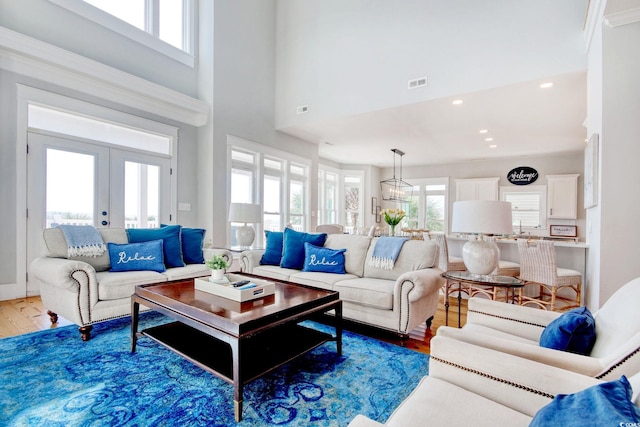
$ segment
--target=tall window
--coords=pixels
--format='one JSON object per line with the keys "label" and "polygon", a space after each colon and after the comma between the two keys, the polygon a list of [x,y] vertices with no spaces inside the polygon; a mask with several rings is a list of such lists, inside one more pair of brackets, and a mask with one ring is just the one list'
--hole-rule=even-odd
{"label": "tall window", "polygon": [[338,200],[338,173],[320,169],[318,175],[318,224],[334,224],[338,222],[337,210]]}
{"label": "tall window", "polygon": [[[263,220],[262,225],[264,230],[279,231],[289,224],[295,229],[301,231],[306,230],[309,224],[308,178],[310,166],[302,160],[281,151],[235,137],[230,136],[229,148],[231,160],[231,182],[230,193],[232,202],[259,203],[263,206]],[[256,237],[256,243],[261,243],[263,238],[262,230],[257,230]],[[231,233],[232,241],[235,233]]]}
{"label": "tall window", "polygon": [[345,215],[344,220],[344,225],[348,228],[352,228],[360,226],[362,223],[362,177],[358,175],[346,175],[344,178],[344,211]]}
{"label": "tall window", "polygon": [[111,30],[169,56],[190,66],[194,66],[193,52],[194,28],[194,13],[193,8],[194,0],[87,0],[79,1],[49,0],[52,2]]}
{"label": "tall window", "polygon": [[403,204],[403,208],[407,214],[404,220],[405,227],[416,229],[427,229],[431,231],[446,232],[447,216],[447,194],[448,182],[447,178],[432,178],[420,180],[412,179],[413,182],[419,183],[414,186],[412,196],[409,202]]}

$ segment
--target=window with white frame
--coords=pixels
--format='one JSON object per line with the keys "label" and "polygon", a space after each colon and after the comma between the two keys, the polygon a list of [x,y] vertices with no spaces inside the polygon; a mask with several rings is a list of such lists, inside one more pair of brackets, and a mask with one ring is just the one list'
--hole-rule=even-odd
{"label": "window with white frame", "polygon": [[327,170],[323,169],[319,169],[318,176],[318,224],[334,224],[338,222],[337,210],[338,202],[338,182],[339,176],[337,172]]}
{"label": "window with white frame", "polygon": [[[287,224],[291,224],[294,229],[302,231],[307,229],[309,220],[308,185],[308,177],[310,165],[295,157],[274,149],[254,143],[233,137],[234,144],[229,145],[231,161],[231,174],[230,193],[232,202],[261,203],[263,208],[263,230],[278,231],[283,230]],[[262,233],[257,232],[256,243],[262,243]],[[231,232],[231,244],[233,245],[234,233]]]}
{"label": "window with white frame", "polygon": [[194,47],[194,33],[195,25],[194,0],[84,0],[80,1],[48,0],[98,24],[192,67],[195,62],[193,57]]}
{"label": "window with white frame", "polygon": [[343,182],[344,210],[344,224],[346,229],[352,229],[362,225],[362,199],[363,187],[362,189],[363,178],[361,174],[348,173],[344,175]]}
{"label": "window with white frame", "polygon": [[501,200],[511,202],[512,206],[512,221],[514,229],[519,232],[523,229],[546,229],[546,186],[540,185],[530,185],[518,187],[515,186],[511,187],[504,186],[500,188],[500,196]]}
{"label": "window with white frame", "polygon": [[446,227],[448,215],[447,203],[448,185],[448,178],[430,178],[428,179],[411,179],[414,185],[411,199],[407,202],[402,204],[402,208],[406,211],[406,216],[403,221],[403,225],[408,228],[417,229],[426,229],[430,231],[446,232]]}

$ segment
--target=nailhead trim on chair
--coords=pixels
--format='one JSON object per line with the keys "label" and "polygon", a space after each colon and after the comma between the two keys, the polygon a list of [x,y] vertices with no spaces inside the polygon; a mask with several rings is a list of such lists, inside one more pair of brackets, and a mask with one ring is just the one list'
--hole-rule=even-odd
{"label": "nailhead trim on chair", "polygon": [[509,317],[496,315],[497,314],[488,313],[480,311],[474,310],[472,309],[467,311],[491,317],[498,318],[498,319],[507,320],[532,326],[534,326],[542,328],[546,328],[546,326],[530,322],[524,321],[518,319],[514,319]]}
{"label": "nailhead trim on chair", "polygon": [[598,379],[602,379],[616,369],[621,366],[640,351],[640,347],[639,347],[620,361],[602,373],[596,376],[595,378]]}
{"label": "nailhead trim on chair", "polygon": [[488,379],[512,386],[519,389],[538,395],[552,399],[555,397],[554,395],[519,384],[515,383],[511,381],[496,377],[474,369],[468,368],[458,364],[444,360],[434,356],[431,356],[430,359],[462,370],[468,372],[475,374]]}

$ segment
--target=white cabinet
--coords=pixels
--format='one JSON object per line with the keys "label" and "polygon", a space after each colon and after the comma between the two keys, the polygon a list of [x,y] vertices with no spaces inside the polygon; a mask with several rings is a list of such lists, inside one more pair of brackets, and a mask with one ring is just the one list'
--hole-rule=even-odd
{"label": "white cabinet", "polygon": [[577,219],[577,200],[578,180],[579,174],[568,174],[564,175],[547,175],[548,182],[547,195],[547,200],[548,218],[563,219]]}
{"label": "white cabinet", "polygon": [[499,189],[498,185],[499,181],[499,177],[492,177],[488,178],[460,179],[456,179],[456,201],[467,200],[499,200]]}

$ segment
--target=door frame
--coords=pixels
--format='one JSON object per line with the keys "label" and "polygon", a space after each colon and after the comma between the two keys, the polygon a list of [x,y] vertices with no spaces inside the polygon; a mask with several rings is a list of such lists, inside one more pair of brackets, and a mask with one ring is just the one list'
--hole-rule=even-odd
{"label": "door frame", "polygon": [[173,142],[170,160],[172,169],[170,184],[171,189],[170,204],[170,224],[177,218],[177,176],[178,152],[177,148],[179,128],[163,123],[136,116],[116,110],[22,84],[16,84],[17,93],[16,108],[16,235],[16,283],[4,284],[0,287],[0,300],[21,298],[26,296],[39,295],[39,289],[28,289],[27,284],[28,263],[27,248],[27,160],[28,146],[27,142],[28,120],[28,108],[30,104],[38,104],[99,118],[141,129],[170,136]]}

